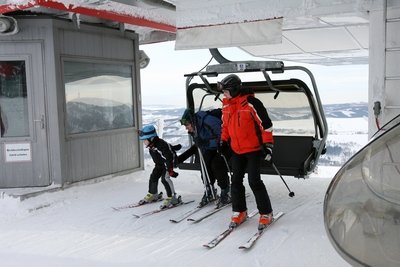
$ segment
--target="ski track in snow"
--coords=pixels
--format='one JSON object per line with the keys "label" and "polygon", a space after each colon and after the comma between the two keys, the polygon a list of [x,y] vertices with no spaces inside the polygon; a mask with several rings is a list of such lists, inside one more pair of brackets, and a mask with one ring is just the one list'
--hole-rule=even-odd
{"label": "ski track in snow", "polygon": [[[179,223],[170,223],[169,219],[174,218],[195,207],[203,194],[203,188],[198,171],[177,170],[180,174],[178,178],[173,180],[177,193],[181,195],[184,201],[195,200],[193,203],[138,219],[134,218],[132,214],[141,214],[157,208],[160,204],[148,205],[119,211],[115,211],[110,207],[123,205],[140,200],[147,192],[147,183],[151,168],[100,182],[75,186],[59,191],[40,195],[9,206],[0,204],[0,256],[4,267],[41,266],[62,267],[67,266],[82,267],[93,266],[97,267],[110,266],[125,267],[153,265],[169,266],[293,266],[293,262],[297,266],[349,266],[336,252],[327,237],[324,227],[322,209],[325,192],[337,168],[330,171],[319,167],[323,174],[319,178],[317,173],[307,180],[288,177],[284,177],[289,187],[296,193],[292,199],[288,195],[288,191],[278,176],[263,176],[275,212],[284,211],[285,215],[275,224],[271,226],[249,251],[239,251],[238,246],[248,240],[257,230],[258,216],[253,217],[237,229],[214,249],[204,249],[201,244],[206,243],[225,230],[229,223],[231,212],[231,208],[226,208],[197,224],[185,220]],[[246,192],[251,192],[246,202],[250,213],[256,206],[252,193],[245,178]],[[159,182],[159,189],[165,193],[163,186]],[[207,209],[195,214],[199,215]]]}

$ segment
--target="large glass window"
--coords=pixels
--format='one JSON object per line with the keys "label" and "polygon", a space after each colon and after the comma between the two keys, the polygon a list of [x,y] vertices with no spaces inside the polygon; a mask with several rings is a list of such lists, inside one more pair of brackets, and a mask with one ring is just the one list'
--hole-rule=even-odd
{"label": "large glass window", "polygon": [[1,137],[24,137],[29,136],[28,104],[27,97],[27,89],[26,76],[25,61],[0,61],[0,119]]}
{"label": "large glass window", "polygon": [[134,126],[133,111],[132,76],[132,67],[129,65],[123,65],[99,63],[93,63],[70,61],[64,61],[64,73],[66,108],[66,128],[67,134],[73,134],[125,128]]}

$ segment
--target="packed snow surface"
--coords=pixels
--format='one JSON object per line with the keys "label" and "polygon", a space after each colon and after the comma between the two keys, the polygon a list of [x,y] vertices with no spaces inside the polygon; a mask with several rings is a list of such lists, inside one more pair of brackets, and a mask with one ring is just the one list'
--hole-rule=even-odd
{"label": "packed snow surface", "polygon": [[[179,175],[174,181],[176,190],[185,201],[194,200],[196,202],[142,218],[136,219],[132,214],[141,214],[159,207],[159,203],[121,211],[114,211],[111,207],[136,202],[146,194],[148,186],[148,178],[153,165],[147,161],[145,170],[132,173],[97,182],[82,183],[63,190],[47,193],[20,201],[3,195],[0,201],[0,248],[1,266],[9,267],[20,266],[57,267],[61,266],[88,267],[111,266],[115,267],[130,266],[275,266],[349,266],[334,249],[327,237],[323,222],[323,203],[326,190],[338,167],[321,167],[308,179],[298,179],[291,177],[284,177],[296,197],[290,198],[286,188],[278,176],[262,176],[267,187],[275,212],[284,211],[285,215],[265,233],[252,249],[248,251],[239,250],[238,246],[244,242],[256,231],[258,216],[254,217],[243,224],[214,249],[208,249],[202,246],[227,228],[231,214],[231,208],[227,208],[197,224],[186,221],[177,224],[171,223],[169,219],[174,218],[196,206],[203,193],[203,188],[198,171],[178,170]],[[247,200],[248,211],[256,209],[253,194]],[[166,192],[160,182],[158,190]],[[245,180],[246,191],[250,192],[247,181]]]}

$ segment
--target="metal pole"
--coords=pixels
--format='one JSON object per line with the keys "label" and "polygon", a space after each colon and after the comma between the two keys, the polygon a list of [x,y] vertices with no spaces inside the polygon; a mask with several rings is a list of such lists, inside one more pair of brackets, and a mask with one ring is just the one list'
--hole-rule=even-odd
{"label": "metal pole", "polygon": [[289,196],[292,197],[296,194],[295,193],[289,189],[289,188],[287,184],[283,178],[281,174],[274,163],[272,163],[272,165],[275,170],[280,177],[283,182],[288,190],[289,192]]}
{"label": "metal pole", "polygon": [[218,199],[217,198],[217,197],[214,190],[214,186],[211,184],[209,176],[205,162],[200,148],[198,147],[197,146],[200,161],[202,176],[203,181],[205,188],[207,196],[208,194],[207,187],[207,183],[210,187],[211,191],[211,195],[214,200]]}

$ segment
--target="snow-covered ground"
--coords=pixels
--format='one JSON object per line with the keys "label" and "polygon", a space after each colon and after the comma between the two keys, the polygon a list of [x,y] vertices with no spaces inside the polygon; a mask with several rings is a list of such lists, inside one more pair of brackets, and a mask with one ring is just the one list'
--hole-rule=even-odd
{"label": "snow-covered ground", "polygon": [[[1,266],[8,267],[37,266],[44,267],[72,266],[76,267],[167,266],[323,266],[349,266],[334,249],[328,239],[323,224],[323,203],[326,190],[338,167],[319,167],[317,173],[306,179],[284,178],[296,195],[291,199],[286,188],[278,176],[263,176],[275,211],[282,211],[287,214],[273,225],[250,251],[241,251],[237,247],[245,241],[256,231],[257,218],[253,218],[241,226],[214,249],[207,249],[202,246],[224,230],[228,225],[231,212],[228,208],[197,224],[184,221],[178,224],[173,224],[168,220],[194,207],[201,197],[203,190],[198,171],[177,170],[181,174],[174,180],[176,190],[184,200],[197,200],[193,203],[139,219],[134,218],[132,214],[140,214],[155,208],[160,204],[154,204],[122,211],[114,211],[110,207],[135,202],[147,193],[147,183],[152,165],[146,162],[146,170],[121,176],[95,183],[91,182],[71,187],[65,190],[42,194],[22,201],[4,196],[0,201],[0,250]],[[247,202],[249,211],[256,208],[252,193]],[[158,189],[164,191],[161,182]]]}

